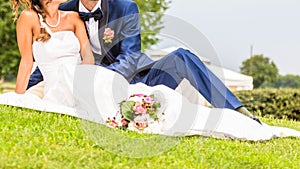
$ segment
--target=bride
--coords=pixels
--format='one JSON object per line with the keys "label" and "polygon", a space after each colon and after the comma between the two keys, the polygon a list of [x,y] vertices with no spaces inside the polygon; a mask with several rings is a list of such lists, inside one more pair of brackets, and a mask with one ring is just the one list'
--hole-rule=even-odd
{"label": "bride", "polygon": [[[265,140],[277,137],[293,136],[300,137],[300,132],[292,129],[272,126],[265,124],[260,124],[244,115],[233,110],[210,108],[190,103],[185,97],[171,89],[162,85],[151,87],[140,84],[131,85],[119,74],[102,67],[93,65],[94,59],[84,25],[77,13],[58,10],[58,6],[66,0],[39,0],[25,1],[13,0],[13,6],[16,17],[19,4],[27,5],[28,9],[24,10],[20,15],[17,24],[17,39],[21,56],[15,91],[0,95],[0,104],[10,105],[29,108],[38,110],[65,114],[107,125],[111,127],[122,126],[132,130],[173,136],[194,135],[202,135],[220,138],[228,138],[252,140]],[[44,78],[44,97],[41,99],[26,90],[29,78],[33,65],[33,59],[40,69]],[[150,109],[154,115],[149,113]]]}

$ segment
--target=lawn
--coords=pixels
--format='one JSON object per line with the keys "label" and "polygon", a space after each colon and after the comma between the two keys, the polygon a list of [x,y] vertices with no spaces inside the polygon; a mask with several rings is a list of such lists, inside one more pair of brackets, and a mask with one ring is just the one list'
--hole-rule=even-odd
{"label": "lawn", "polygon": [[[198,136],[194,136],[181,138],[171,137],[165,137],[154,135],[143,135],[133,132],[111,129],[104,126],[88,122],[68,116],[51,113],[41,112],[25,109],[0,105],[0,168],[123,168],[222,168],[300,168],[300,139],[293,138],[273,139],[269,141],[259,142],[255,142],[217,139]],[[276,125],[285,126],[300,130],[300,122],[283,119],[278,119],[262,118],[263,121],[272,125]]]}

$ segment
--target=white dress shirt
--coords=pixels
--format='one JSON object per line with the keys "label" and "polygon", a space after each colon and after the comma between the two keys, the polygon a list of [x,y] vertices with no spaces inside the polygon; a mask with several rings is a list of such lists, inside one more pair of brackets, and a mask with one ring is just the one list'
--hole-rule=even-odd
{"label": "white dress shirt", "polygon": [[[90,18],[89,21],[85,21],[86,28],[89,35],[89,39],[93,52],[99,55],[101,55],[101,46],[99,40],[99,35],[98,28],[99,20],[95,21],[94,18]],[[92,11],[87,10],[84,6],[80,0],[79,2],[79,12],[92,12],[96,11],[97,8],[100,8],[101,10],[101,0],[98,1],[98,2],[92,10]]]}

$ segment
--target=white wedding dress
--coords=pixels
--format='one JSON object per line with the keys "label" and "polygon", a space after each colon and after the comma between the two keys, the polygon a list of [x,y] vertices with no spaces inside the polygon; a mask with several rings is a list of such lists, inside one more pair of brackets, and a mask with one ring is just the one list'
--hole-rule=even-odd
{"label": "white wedding dress", "polygon": [[276,137],[284,137],[289,136],[300,137],[300,132],[293,129],[271,126],[265,124],[261,125],[255,121],[235,111],[227,109],[213,109],[199,105],[193,104],[186,99],[183,95],[169,88],[162,85],[151,87],[141,84],[129,85],[127,81],[119,74],[102,67],[93,65],[80,65],[81,59],[79,53],[80,47],[79,42],[74,33],[70,31],[52,32],[48,28],[48,31],[51,35],[51,39],[44,43],[40,42],[34,42],[32,47],[35,60],[43,75],[45,84],[44,91],[44,98],[42,99],[28,92],[24,94],[17,94],[13,92],[7,93],[0,95],[0,104],[22,107],[49,112],[54,112],[64,114],[99,123],[105,124],[105,120],[109,117],[112,117],[119,113],[119,103],[127,99],[130,95],[138,93],[150,94],[154,94],[156,101],[161,102],[160,112],[164,112],[164,115],[159,117],[164,119],[157,123],[152,123],[143,132],[175,136],[196,135],[212,136],[218,138],[230,138],[246,140],[267,140]]}

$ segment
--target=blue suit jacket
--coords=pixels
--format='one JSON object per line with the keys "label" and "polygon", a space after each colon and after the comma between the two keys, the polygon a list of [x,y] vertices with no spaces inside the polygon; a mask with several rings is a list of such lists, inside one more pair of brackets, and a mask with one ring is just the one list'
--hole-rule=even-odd
{"label": "blue suit jacket", "polygon": [[[102,0],[101,7],[104,15],[100,22],[99,27],[99,39],[102,49],[102,53],[104,57],[101,63],[101,65],[118,72],[124,76],[128,81],[135,81],[135,78],[138,79],[138,73],[148,69],[155,63],[147,56],[141,52],[141,40],[140,33],[139,12],[136,3],[130,0]],[[70,11],[74,11],[78,12],[79,4],[79,0],[72,0],[59,6],[60,10]],[[109,28],[114,30],[115,36],[112,43],[104,43],[103,38],[104,28]],[[37,70],[31,75],[28,87],[32,86],[43,80],[40,72],[41,71]]]}

